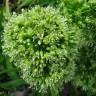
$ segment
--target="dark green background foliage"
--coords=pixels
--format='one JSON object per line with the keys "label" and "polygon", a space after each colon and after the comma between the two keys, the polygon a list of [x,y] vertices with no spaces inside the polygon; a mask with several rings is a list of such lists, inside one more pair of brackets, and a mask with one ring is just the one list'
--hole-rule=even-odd
{"label": "dark green background foliage", "polygon": [[35,86],[36,87],[40,90],[43,90],[49,87],[51,88],[55,86],[61,86],[64,80],[66,82],[71,80],[74,74],[75,67],[74,60],[75,55],[77,50],[76,51],[78,39],[77,38],[77,33],[75,32],[75,28],[71,28],[70,30],[66,22],[66,18],[65,18],[58,14],[60,13],[54,9],[50,7],[42,8],[44,7],[38,7],[38,6],[29,11],[28,9],[28,12],[23,11],[22,14],[18,15],[18,16],[15,14],[11,17],[8,23],[6,24],[4,32],[4,42],[3,49],[6,55],[8,55],[17,67],[18,68],[20,68],[22,76],[23,79],[28,82],[31,86]]}
{"label": "dark green background foliage", "polygon": [[75,79],[74,81],[77,86],[82,86],[82,88],[88,92],[88,96],[95,96],[96,92],[96,47],[95,49],[96,45],[96,32],[95,34],[96,30],[96,1],[94,0],[75,0],[69,1],[71,0],[64,0],[66,1],[62,1],[59,5],[59,8],[61,13],[68,18],[69,18],[69,21],[67,21],[73,25],[74,24],[78,25],[78,27],[79,27],[81,31],[81,35],[80,40],[81,38],[80,45],[78,51],[79,51],[76,62],[77,66],[76,74]]}
{"label": "dark green background foliage", "polygon": [[[13,64],[9,62],[9,60],[7,56],[4,56],[3,52],[2,54],[2,43],[1,39],[4,27],[3,29],[3,26],[5,19],[4,15],[5,9],[3,5],[3,1],[0,7],[0,91],[3,90],[4,91],[5,90],[9,90],[7,91],[12,90],[13,90],[17,88],[18,86],[23,85],[26,83],[21,79],[20,78],[17,74],[17,72],[16,68],[14,68]],[[0,96],[11,96],[11,94],[6,94],[8,93],[5,94],[4,92],[0,92]]]}
{"label": "dark green background foliage", "polygon": [[[81,84],[83,87],[83,88],[88,90],[88,92],[93,92],[88,96],[92,96],[90,95],[95,92],[96,95],[96,32],[95,34],[96,30],[96,4],[94,3],[95,4],[91,3],[88,3],[89,7],[85,9],[87,9],[87,10],[81,14],[83,19],[82,24],[80,27],[82,28],[82,36],[81,45],[79,50],[80,52],[79,56],[79,60],[76,62],[80,63],[77,65],[80,65],[76,67],[78,67],[78,69],[80,68],[81,70],[78,70],[79,73],[77,77],[79,76],[79,78],[77,80],[79,79]],[[82,78],[81,76],[82,74]],[[86,59],[83,59],[84,58]]]}

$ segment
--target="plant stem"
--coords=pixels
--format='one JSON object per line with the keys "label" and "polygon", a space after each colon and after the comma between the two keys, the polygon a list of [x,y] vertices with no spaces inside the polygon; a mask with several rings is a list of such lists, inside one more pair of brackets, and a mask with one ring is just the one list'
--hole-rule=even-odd
{"label": "plant stem", "polygon": [[9,0],[6,0],[5,4],[6,16],[7,17],[11,16],[10,15],[10,9],[9,4]]}

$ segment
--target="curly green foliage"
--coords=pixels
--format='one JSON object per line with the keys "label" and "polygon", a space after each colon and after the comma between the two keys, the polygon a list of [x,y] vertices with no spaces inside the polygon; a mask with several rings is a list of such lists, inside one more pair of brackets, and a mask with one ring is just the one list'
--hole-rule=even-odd
{"label": "curly green foliage", "polygon": [[[68,18],[69,18],[68,23],[69,21],[72,25],[74,24],[78,25],[79,29],[80,28],[82,36],[81,34],[81,36],[79,35],[81,39],[80,45],[79,48],[79,53],[77,58],[79,59],[76,60],[77,66],[76,74],[74,82],[79,86],[81,86],[85,91],[86,89],[89,95],[87,96],[93,96],[93,94],[96,94],[96,32],[95,34],[96,30],[96,0],[63,0],[63,1],[61,0],[61,4],[60,2],[59,7],[60,12]],[[89,94],[90,92],[91,94]]]}
{"label": "curly green foliage", "polygon": [[[70,17],[72,21],[72,23],[74,23],[78,25],[81,30],[81,35],[82,33],[81,39],[79,51],[78,57],[76,58],[78,58],[76,62],[77,64],[77,69],[76,73],[75,80],[74,82],[79,86],[81,86],[85,91],[86,89],[89,95],[87,96],[90,96],[94,94],[96,94],[96,70],[95,72],[96,68],[96,63],[95,65],[96,61],[95,59],[96,57],[96,42],[95,44],[96,40],[96,33],[95,35],[96,27],[96,2],[93,2],[90,0],[84,3],[83,1],[83,5],[76,8],[79,10],[75,10],[71,8],[70,12],[72,13],[73,12],[73,14],[72,14],[71,15],[67,10],[68,13],[69,18]],[[75,19],[77,21],[75,22],[74,22],[74,18],[72,18],[75,15],[76,18],[80,18],[79,19]],[[79,13],[79,15],[74,14],[76,13]],[[74,2],[74,7],[76,7],[75,4]],[[71,6],[70,4],[72,4],[71,2],[69,5]],[[70,9],[66,9],[68,10]],[[70,15],[69,17],[69,13]],[[89,94],[90,93],[92,94]]]}
{"label": "curly green foliage", "polygon": [[10,61],[14,62],[14,63],[21,71],[20,75],[21,73],[22,78],[32,86],[35,86],[36,89],[39,89],[39,91],[44,90],[45,90],[49,87],[51,88],[49,89],[56,87],[56,86],[59,87],[61,86],[63,82],[66,82],[71,80],[74,74],[75,67],[74,60],[75,54],[77,51],[77,44],[78,40],[77,34],[74,28],[71,28],[71,29],[67,26],[66,19],[60,15],[59,11],[56,10],[51,7],[47,7],[45,8],[38,6],[37,6],[32,9],[27,11],[23,11],[22,14],[17,15],[15,14],[14,13],[6,25],[5,28],[3,36],[4,37],[3,40],[4,41],[3,48],[4,53],[10,57]]}
{"label": "curly green foliage", "polygon": [[[79,73],[77,77],[78,78],[81,80],[77,80],[77,82],[80,81],[80,83],[83,87],[84,89],[88,90],[89,93],[91,91],[92,93],[91,94],[95,92],[96,95],[96,32],[95,34],[96,30],[96,3],[90,3],[89,1],[89,5],[90,7],[86,10],[88,11],[82,12],[82,15],[83,19],[81,27],[82,29],[82,37],[79,52],[80,50],[79,57],[79,58],[77,62],[79,63],[77,67],[79,68],[77,69],[79,69],[77,73]],[[81,76],[82,74],[82,78]],[[89,96],[91,96],[90,94]]]}
{"label": "curly green foliage", "polygon": [[60,1],[57,6],[59,9],[62,15],[66,16],[69,20],[68,19],[69,24],[71,21],[72,25],[74,23],[78,25],[79,24],[81,24],[82,18],[81,13],[82,15],[82,12],[86,11],[89,6],[88,5],[88,0],[60,0]]}

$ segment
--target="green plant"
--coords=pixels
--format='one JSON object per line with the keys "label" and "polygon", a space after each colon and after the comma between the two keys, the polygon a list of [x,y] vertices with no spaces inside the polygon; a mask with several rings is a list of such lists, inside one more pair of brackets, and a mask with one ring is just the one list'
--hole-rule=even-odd
{"label": "green plant", "polygon": [[[96,96],[96,82],[95,84],[96,78],[96,58],[95,60],[96,56],[96,32],[95,34],[96,30],[96,3],[88,2],[89,7],[88,7],[86,11],[82,12],[82,19],[83,17],[82,23],[80,27],[82,28],[82,37],[80,46],[79,51],[80,53],[78,55],[78,59],[77,64],[78,64],[77,68],[80,70],[77,70],[77,74],[76,79],[77,79],[76,81],[78,86],[79,84],[84,87],[82,88],[85,90],[87,90],[88,94],[88,96],[93,96],[94,93]],[[92,0],[88,0],[90,1]],[[81,76],[82,74],[82,78]]]}
{"label": "green plant", "polygon": [[39,6],[37,6],[27,11],[23,11],[22,14],[17,15],[14,13],[9,20],[4,29],[3,40],[4,41],[3,48],[4,54],[10,57],[10,61],[15,63],[14,64],[16,67],[17,65],[18,70],[20,70],[21,77],[34,88],[39,89],[37,90],[42,91],[44,92],[49,86],[51,91],[51,89],[54,89],[54,87],[60,88],[63,82],[67,82],[71,80],[74,74],[75,66],[74,60],[77,49],[78,37],[75,28],[72,28],[68,27],[66,20],[66,18],[62,17],[59,12],[59,11],[52,8],[53,7],[48,7],[44,8]]}
{"label": "green plant", "polygon": [[73,25],[74,24],[78,25],[78,26],[81,30],[81,34],[82,34],[80,38],[81,38],[79,49],[78,49],[79,51],[76,62],[77,63],[77,67],[76,72],[74,83],[78,86],[81,86],[83,89],[84,91],[85,89],[88,94],[88,96],[94,96],[92,95],[96,94],[96,85],[95,81],[96,77],[96,59],[95,61],[96,55],[96,47],[95,49],[96,43],[95,45],[96,39],[95,39],[96,37],[96,33],[95,35],[96,29],[96,1],[94,0],[72,0],[72,2],[69,1],[71,0],[65,0],[64,2],[63,0],[59,6],[59,8],[62,14],[69,18],[70,21],[67,22],[69,22]]}
{"label": "green plant", "polygon": [[77,25],[82,22],[80,22],[82,19],[82,15],[81,17],[82,12],[86,11],[89,6],[88,5],[87,0],[60,0],[58,4],[57,3],[57,8],[60,10],[61,14],[67,17],[68,18],[68,22],[72,24],[75,23]]}

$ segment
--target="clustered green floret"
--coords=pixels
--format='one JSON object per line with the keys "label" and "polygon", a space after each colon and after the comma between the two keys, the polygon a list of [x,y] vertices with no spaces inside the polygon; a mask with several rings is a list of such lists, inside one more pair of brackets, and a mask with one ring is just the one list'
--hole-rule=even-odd
{"label": "clustered green floret", "polygon": [[33,87],[39,90],[40,91],[45,90],[49,87],[51,88],[49,89],[56,87],[56,86],[59,87],[64,83],[62,82],[67,82],[71,80],[74,74],[75,66],[74,60],[75,54],[77,51],[77,47],[78,39],[77,32],[71,28],[67,25],[66,18],[60,15],[59,11],[49,6],[45,8],[38,6],[37,6],[27,11],[23,11],[22,14],[16,15],[18,14],[13,14],[6,25],[5,28],[3,36],[3,43],[4,41],[3,47],[4,53],[10,57],[10,61],[13,62],[14,62],[15,66],[20,70],[21,77],[28,83]]}

